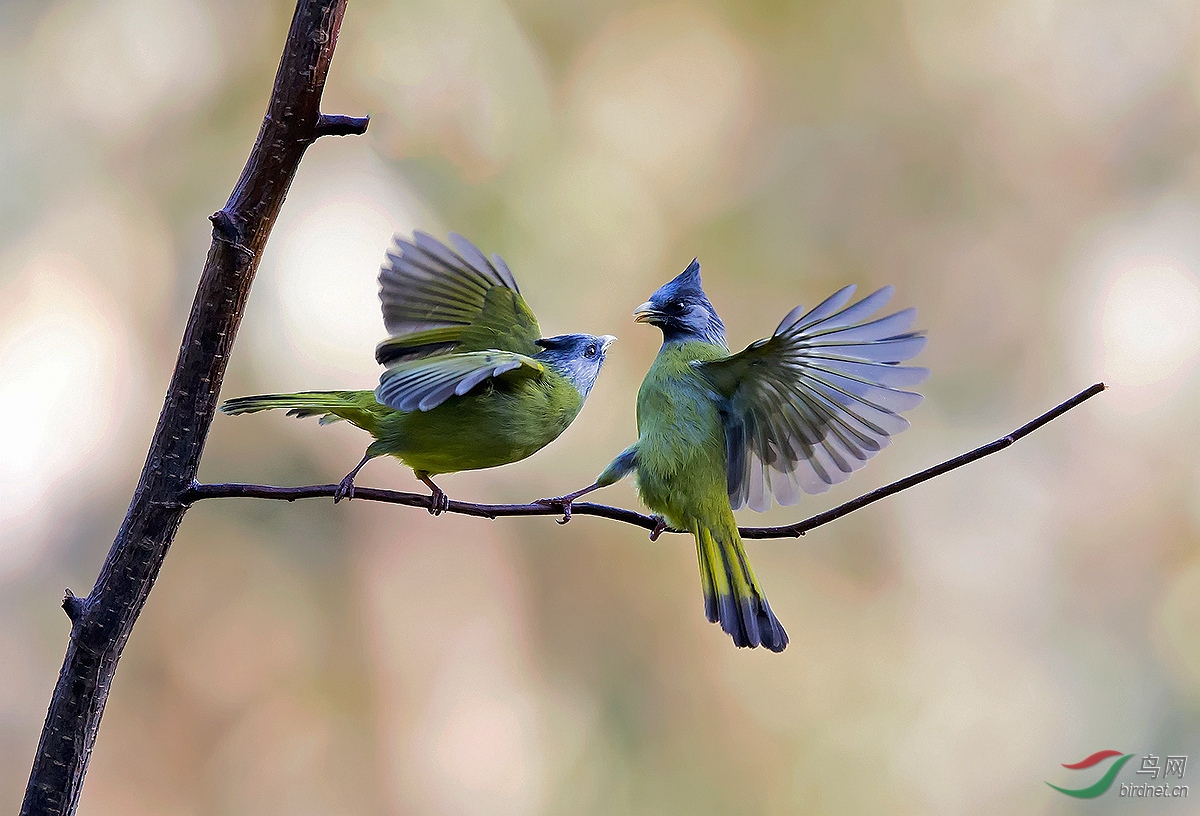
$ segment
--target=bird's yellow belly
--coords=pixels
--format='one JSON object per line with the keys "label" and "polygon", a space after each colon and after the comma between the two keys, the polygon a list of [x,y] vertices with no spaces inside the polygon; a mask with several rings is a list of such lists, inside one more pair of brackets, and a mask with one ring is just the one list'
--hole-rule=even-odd
{"label": "bird's yellow belly", "polygon": [[557,438],[578,413],[579,400],[564,399],[557,389],[526,387],[507,391],[500,390],[452,398],[431,411],[402,414],[389,435],[389,453],[399,458],[415,470],[435,474],[494,467],[524,459]]}
{"label": "bird's yellow belly", "polygon": [[718,408],[688,362],[719,353],[719,348],[685,347],[666,355],[662,353],[643,382],[638,399],[639,442],[636,479],[639,493],[645,505],[677,527],[692,528],[699,519],[710,517],[723,501],[728,512],[724,433]]}

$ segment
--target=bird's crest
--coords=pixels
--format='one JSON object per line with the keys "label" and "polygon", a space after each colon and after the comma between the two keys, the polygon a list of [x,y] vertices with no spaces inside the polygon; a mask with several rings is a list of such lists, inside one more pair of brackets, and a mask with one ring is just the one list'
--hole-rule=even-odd
{"label": "bird's crest", "polygon": [[694,258],[687,268],[673,279],[659,288],[652,297],[651,301],[666,302],[671,300],[696,299],[707,299],[702,287],[700,266],[698,259]]}

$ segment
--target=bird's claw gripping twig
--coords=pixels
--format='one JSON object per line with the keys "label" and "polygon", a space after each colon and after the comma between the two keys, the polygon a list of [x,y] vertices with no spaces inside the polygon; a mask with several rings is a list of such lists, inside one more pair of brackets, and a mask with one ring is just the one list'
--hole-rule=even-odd
{"label": "bird's claw gripping twig", "polygon": [[658,515],[654,515],[655,526],[651,531],[649,537],[650,541],[656,541],[665,532],[670,528],[664,517]]}
{"label": "bird's claw gripping twig", "polygon": [[439,488],[435,486],[431,493],[429,511],[431,515],[437,516],[449,509],[450,500],[447,494]]}
{"label": "bird's claw gripping twig", "polygon": [[352,473],[343,478],[336,488],[333,496],[335,504],[345,499],[349,500],[354,498],[354,474]]}
{"label": "bird's claw gripping twig", "polygon": [[534,503],[540,505],[560,508],[563,513],[563,517],[557,520],[557,524],[566,524],[572,519],[572,504],[580,497],[596,490],[601,486],[597,482],[584,488],[558,497],[538,499]]}
{"label": "bird's claw gripping twig", "polygon": [[556,507],[563,511],[563,517],[555,521],[559,524],[566,524],[571,520],[572,514],[572,506],[574,499],[571,494],[562,496],[549,498],[544,498],[536,500],[534,504],[541,505],[553,508]]}
{"label": "bird's claw gripping twig", "polygon": [[358,473],[367,463],[372,457],[368,454],[343,478],[336,488],[333,496],[335,504],[339,502],[343,499],[349,500],[354,498],[354,480]]}
{"label": "bird's claw gripping twig", "polygon": [[447,494],[438,486],[437,486],[427,474],[418,474],[418,478],[432,491],[429,500],[428,512],[432,515],[437,516],[449,509],[450,504],[450,500]]}

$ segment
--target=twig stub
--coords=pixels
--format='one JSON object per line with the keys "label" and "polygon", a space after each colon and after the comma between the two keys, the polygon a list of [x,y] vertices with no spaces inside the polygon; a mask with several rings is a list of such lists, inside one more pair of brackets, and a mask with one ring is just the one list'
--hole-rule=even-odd
{"label": "twig stub", "polygon": [[359,117],[342,115],[335,115],[320,113],[314,131],[316,137],[331,136],[361,135],[366,132],[369,122],[369,116],[363,116]]}
{"label": "twig stub", "polygon": [[75,595],[69,587],[65,591],[61,605],[64,611],[72,623],[76,623],[86,609],[86,600]]}

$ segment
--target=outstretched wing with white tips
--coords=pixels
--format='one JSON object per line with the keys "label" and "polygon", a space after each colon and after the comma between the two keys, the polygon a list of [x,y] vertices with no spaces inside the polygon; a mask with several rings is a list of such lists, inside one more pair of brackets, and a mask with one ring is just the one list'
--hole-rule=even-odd
{"label": "outstretched wing with white tips", "polygon": [[384,323],[391,337],[378,345],[375,357],[385,366],[400,361],[455,351],[504,350],[534,355],[540,331],[535,317],[522,298],[510,269],[497,254],[489,259],[466,238],[453,233],[449,236],[453,249],[419,230],[410,241],[397,237],[379,274],[380,294]]}
{"label": "outstretched wing with white tips", "polygon": [[770,338],[757,341],[739,353],[720,360],[691,363],[721,398],[727,451],[727,482],[731,504],[736,508],[746,505],[760,511],[770,508],[772,494],[781,505],[795,504],[803,493],[819,493],[844,480],[910,424],[900,415],[920,403],[922,395],[906,390],[927,378],[928,369],[899,365],[923,349],[925,336],[908,330],[916,316],[913,308],[872,320],[868,319],[891,298],[893,287],[884,288],[847,307],[855,288],[849,285],[805,314],[799,307],[787,315]]}

